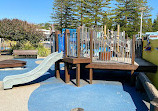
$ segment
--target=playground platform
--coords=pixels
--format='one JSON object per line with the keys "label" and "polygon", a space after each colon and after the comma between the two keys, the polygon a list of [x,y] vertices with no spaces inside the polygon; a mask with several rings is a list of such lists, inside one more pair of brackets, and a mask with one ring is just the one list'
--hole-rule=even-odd
{"label": "playground platform", "polygon": [[138,65],[138,69],[137,67],[136,72],[156,72],[157,70],[157,65],[156,65],[145,60],[141,58],[135,58],[135,61]]}
{"label": "playground platform", "polygon": [[[72,70],[72,66],[76,66],[76,84],[79,88],[80,84],[80,74],[82,70],[87,69],[89,70],[89,83],[92,84],[93,76],[93,70],[97,69],[104,70],[117,70],[130,71],[131,73],[131,80],[133,77],[134,72],[139,72],[154,71],[158,70],[156,66],[142,59],[135,59],[135,55],[136,46],[137,46],[135,37],[134,35],[132,39],[125,37],[125,31],[121,32],[120,33],[120,28],[118,25],[117,31],[110,30],[106,30],[106,26],[104,26],[104,31],[102,26],[102,28],[88,28],[83,26],[76,29],[76,32],[71,31],[71,29],[66,29],[62,32],[57,31],[53,34],[51,36],[54,41],[53,42],[53,51],[64,51],[63,60],[62,60],[65,64],[65,82],[68,83],[70,82],[70,76],[69,71]],[[60,64],[60,61],[57,61],[55,65],[56,75],[57,78],[60,78],[60,72],[59,68]]]}

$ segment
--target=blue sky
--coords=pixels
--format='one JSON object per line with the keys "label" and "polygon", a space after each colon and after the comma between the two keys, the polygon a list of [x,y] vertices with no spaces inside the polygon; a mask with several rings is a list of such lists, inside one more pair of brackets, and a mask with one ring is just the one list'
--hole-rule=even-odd
{"label": "blue sky", "polygon": [[[51,21],[51,19],[50,17],[53,10],[52,11],[53,0],[0,0],[0,19],[5,18],[17,18],[23,20],[25,20],[31,23],[43,23]],[[157,6],[158,4],[158,0],[148,0],[148,4],[152,6],[153,8],[152,12],[151,12],[153,20],[155,18],[156,18],[157,13],[158,15],[158,10]]]}

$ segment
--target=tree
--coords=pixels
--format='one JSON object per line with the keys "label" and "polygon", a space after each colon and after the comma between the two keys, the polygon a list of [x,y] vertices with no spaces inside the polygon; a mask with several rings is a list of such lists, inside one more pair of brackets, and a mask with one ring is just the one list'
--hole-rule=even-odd
{"label": "tree", "polygon": [[27,23],[28,22],[16,19],[3,19],[1,20],[0,21],[0,38],[3,38],[11,40],[16,41],[20,44],[23,44],[25,42],[30,41],[31,44],[35,46],[40,42],[41,38],[45,37],[44,36],[43,33],[42,33],[38,31],[38,27],[36,25]]}
{"label": "tree", "polygon": [[114,16],[113,18],[116,24],[120,24],[121,30],[122,31],[126,31],[127,34],[132,37],[133,35],[138,33],[140,30],[140,16],[141,12],[140,8],[143,7],[145,7],[145,10],[143,10],[143,21],[146,21],[147,20],[149,16],[152,16],[148,13],[152,10],[151,9],[147,4],[147,0],[115,0],[117,1],[116,8],[114,10],[115,14],[114,12]]}
{"label": "tree", "polygon": [[105,23],[107,23],[111,22],[111,19],[108,19],[108,14],[110,14],[106,12],[108,7],[109,8],[111,7],[107,6],[110,4],[110,0],[70,0],[54,0],[54,4],[53,7],[54,13],[52,13],[52,19],[54,20],[55,24],[58,24],[58,29],[60,30],[63,28],[77,28],[78,26],[82,26],[83,24],[87,26],[88,27],[95,25],[95,26],[102,25]]}
{"label": "tree", "polygon": [[54,0],[53,5],[53,9],[54,13],[50,14],[53,16],[51,16],[53,20],[54,23],[57,24],[57,29],[61,31],[63,28],[71,28],[75,27],[74,21],[75,17],[74,19],[74,13],[73,9],[74,5],[75,5],[73,0],[72,1],[68,0]]}
{"label": "tree", "polygon": [[39,26],[39,27],[43,29],[50,30],[51,29],[51,25],[53,24],[49,23],[41,23],[37,25]]}
{"label": "tree", "polygon": [[152,28],[154,32],[157,31],[158,31],[158,14],[156,19],[154,19],[154,20]]}
{"label": "tree", "polygon": [[84,24],[89,27],[94,25],[95,26],[102,25],[107,22],[108,18],[107,15],[108,17],[108,13],[106,12],[108,7],[109,8],[111,7],[107,6],[110,4],[110,0],[77,0],[77,7],[76,12],[78,16],[78,23],[79,21],[82,26]]}
{"label": "tree", "polygon": [[143,22],[144,23],[143,28],[143,32],[152,32],[152,27],[153,23],[152,25],[152,19],[150,17],[148,20]]}

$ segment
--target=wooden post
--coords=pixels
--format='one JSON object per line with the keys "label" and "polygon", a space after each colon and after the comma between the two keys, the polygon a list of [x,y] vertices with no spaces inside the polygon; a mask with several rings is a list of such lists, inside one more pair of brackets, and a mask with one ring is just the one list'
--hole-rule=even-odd
{"label": "wooden post", "polygon": [[[93,30],[91,30],[90,33],[90,56],[91,62],[89,63],[92,63],[93,59]],[[93,69],[91,67],[89,70],[89,76],[90,82],[88,83],[92,84],[93,74]]]}
{"label": "wooden post", "polygon": [[[65,62],[65,82],[68,83],[69,83],[70,79],[70,76],[68,67],[68,63]],[[69,32],[68,28],[67,30],[66,28],[65,35],[65,57],[67,57],[67,35]]]}
{"label": "wooden post", "polygon": [[92,64],[93,54],[93,32],[94,31],[90,30],[90,56],[91,62]]}
{"label": "wooden post", "polygon": [[[107,36],[106,33],[106,25],[104,25],[104,40],[108,39],[105,37]],[[104,43],[104,50],[103,57],[103,61],[105,59],[104,54],[106,51],[106,40]]]}
{"label": "wooden post", "polygon": [[49,32],[51,33],[49,37],[50,37],[50,45],[51,53],[53,53],[52,44],[52,40],[53,32]]}
{"label": "wooden post", "polygon": [[79,63],[77,64],[76,65],[76,84],[78,88],[80,85],[80,63]]}
{"label": "wooden post", "polygon": [[68,67],[68,63],[66,61],[65,63],[65,82],[68,83],[70,82],[70,76]]}
{"label": "wooden post", "polygon": [[[55,65],[56,78],[58,78],[59,80],[60,76],[60,64],[58,60],[55,64]],[[59,47],[58,42],[58,35],[60,32],[59,31],[55,31],[55,42],[56,52],[57,52]]]}
{"label": "wooden post", "polygon": [[89,71],[89,76],[90,82],[88,83],[92,84],[93,76],[93,69],[91,68],[89,69],[90,73]]}
{"label": "wooden post", "polygon": [[135,59],[135,36],[133,36],[132,43],[132,57],[131,64],[134,65]]}
{"label": "wooden post", "polygon": [[[81,46],[80,41],[80,26],[77,30],[77,58],[80,58],[80,53],[81,47],[80,44]],[[80,85],[80,63],[79,63],[77,64],[76,65],[76,84],[78,88]]]}
{"label": "wooden post", "polygon": [[81,49],[80,42],[80,26],[77,30],[77,57],[80,58],[80,47]]}
{"label": "wooden post", "polygon": [[[132,57],[131,64],[134,65],[135,59],[135,36],[133,36],[132,43]],[[131,85],[134,85],[135,83],[135,76],[132,74],[134,74],[134,70],[131,70]]]}
{"label": "wooden post", "polygon": [[120,25],[117,25],[117,39],[118,41],[117,46],[117,50],[119,54],[119,35],[120,29]]}
{"label": "wooden post", "polygon": [[68,31],[70,30],[66,29],[65,34],[65,57],[67,57],[67,48],[68,50],[67,45],[67,34],[70,32]]}
{"label": "wooden post", "polygon": [[0,56],[1,54],[1,46],[2,44],[1,45],[2,41],[1,43],[2,39],[1,37],[0,39]]}

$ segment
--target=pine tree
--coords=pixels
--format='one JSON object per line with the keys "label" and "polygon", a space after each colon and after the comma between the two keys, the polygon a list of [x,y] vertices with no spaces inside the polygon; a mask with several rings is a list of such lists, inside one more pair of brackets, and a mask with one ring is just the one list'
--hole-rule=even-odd
{"label": "pine tree", "polygon": [[152,25],[152,19],[150,17],[146,22],[145,21],[143,26],[146,26],[142,28],[145,30],[143,30],[144,34],[146,32],[152,32],[152,27],[153,23]]}
{"label": "pine tree", "polygon": [[[78,20],[79,23],[80,21],[80,25],[83,25],[84,24],[89,27],[94,25],[96,26],[101,25],[106,22],[108,13],[106,11],[107,9],[105,8],[109,8],[108,5],[110,4],[110,0],[77,0],[77,4],[76,2],[77,5],[76,10],[75,10],[77,14],[76,15],[76,16]],[[103,21],[104,19],[104,23]]]}
{"label": "pine tree", "polygon": [[148,5],[147,7],[147,1],[145,0],[115,0],[117,1],[116,8],[114,10],[115,14],[114,12],[114,18],[113,18],[116,24],[120,24],[121,30],[122,31],[126,31],[127,34],[132,37],[133,35],[138,33],[140,30],[140,16],[141,12],[140,8],[143,7],[145,7],[145,10],[143,12],[143,18],[146,22],[147,18],[151,15],[149,13],[151,9]]}
{"label": "pine tree", "polygon": [[52,17],[53,21],[56,25],[57,29],[61,31],[63,28],[71,28],[75,27],[74,22],[73,24],[74,18],[74,13],[73,9],[74,5],[74,2],[69,0],[54,0],[53,5],[53,9],[54,13],[52,13]]}
{"label": "pine tree", "polygon": [[154,32],[158,31],[158,14],[156,19],[154,19],[154,20],[152,28]]}

